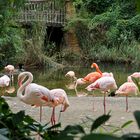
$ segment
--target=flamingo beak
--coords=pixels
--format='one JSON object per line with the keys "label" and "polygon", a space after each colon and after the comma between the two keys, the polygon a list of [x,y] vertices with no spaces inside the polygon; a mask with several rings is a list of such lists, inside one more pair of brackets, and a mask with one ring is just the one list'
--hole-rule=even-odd
{"label": "flamingo beak", "polygon": [[18,83],[19,88],[22,84],[22,82],[19,78]]}
{"label": "flamingo beak", "polygon": [[70,75],[66,74],[65,77],[68,77]]}
{"label": "flamingo beak", "polygon": [[67,108],[69,105],[65,105],[64,103],[63,108],[60,112],[64,112]]}
{"label": "flamingo beak", "polygon": [[92,63],[91,68],[94,68],[94,65]]}

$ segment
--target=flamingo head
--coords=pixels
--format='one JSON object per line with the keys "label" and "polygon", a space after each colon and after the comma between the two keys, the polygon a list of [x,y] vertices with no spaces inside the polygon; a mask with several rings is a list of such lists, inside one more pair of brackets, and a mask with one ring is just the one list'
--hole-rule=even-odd
{"label": "flamingo head", "polygon": [[78,78],[76,82],[77,82],[77,85],[81,85],[86,84],[86,81],[82,78]]}
{"label": "flamingo head", "polygon": [[59,112],[63,112],[70,106],[68,104],[64,104],[62,110]]}
{"label": "flamingo head", "polygon": [[22,85],[22,81],[23,81],[21,77],[18,77],[18,86],[20,87]]}
{"label": "flamingo head", "polygon": [[8,72],[13,71],[14,71],[14,66],[12,65],[8,65],[4,67],[4,70]]}
{"label": "flamingo head", "polygon": [[5,71],[9,71],[8,67],[6,65],[4,68]]}
{"label": "flamingo head", "polygon": [[20,87],[21,86],[23,81],[26,79],[27,75],[23,73],[20,73],[18,76],[18,86]]}
{"label": "flamingo head", "polygon": [[131,76],[128,76],[127,81],[129,82],[133,82]]}
{"label": "flamingo head", "polygon": [[93,67],[98,68],[99,68],[97,64],[96,63],[92,63],[91,68],[95,68]]}
{"label": "flamingo head", "polygon": [[65,77],[75,77],[75,72],[74,71],[70,71],[66,73]]}

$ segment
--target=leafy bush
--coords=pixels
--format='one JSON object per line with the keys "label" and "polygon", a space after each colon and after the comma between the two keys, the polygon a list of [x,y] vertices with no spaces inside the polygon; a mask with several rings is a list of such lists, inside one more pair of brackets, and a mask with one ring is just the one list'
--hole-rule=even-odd
{"label": "leafy bush", "polygon": [[[83,124],[79,125],[70,125],[66,126],[63,130],[58,130],[58,129],[61,125],[60,123],[50,127],[48,122],[47,124],[43,125],[33,119],[29,116],[25,115],[24,111],[20,111],[16,113],[12,113],[8,105],[3,98],[0,98],[0,139],[5,140],[22,140],[20,139],[29,140],[33,140],[38,135],[42,137],[43,139],[48,140],[61,140],[68,139],[73,140],[76,138],[83,140],[90,140],[94,139],[101,140],[107,139],[108,140],[127,140],[132,139],[139,140],[140,138],[140,134],[138,133],[132,133],[124,134],[122,133],[122,136],[117,136],[115,135],[118,131],[123,133],[123,129],[128,126],[134,121],[130,120],[119,126],[114,126],[110,124],[106,125],[107,121],[111,118],[110,111],[108,114],[99,116],[97,119],[94,119],[87,117],[87,120],[84,121]],[[140,111],[134,111],[134,116],[138,125],[138,126],[140,130]],[[88,132],[84,130],[84,125],[85,123],[86,127],[88,122],[92,122],[90,124],[91,126]]]}
{"label": "leafy bush", "polygon": [[21,0],[20,2],[17,0],[6,0],[4,1],[0,1],[0,51],[2,55],[1,54],[0,60],[0,64],[2,65],[6,65],[8,63],[14,62],[15,56],[19,52],[22,45],[22,31],[19,25],[14,21],[14,17],[18,11],[22,6],[24,2],[24,0]]}
{"label": "leafy bush", "polygon": [[49,126],[49,123],[42,125],[38,122],[31,118],[31,117],[27,115],[26,116],[24,111],[20,111],[16,113],[13,113],[10,109],[8,105],[3,98],[0,98],[0,139],[3,140],[23,140],[21,139],[28,140],[33,140],[35,136],[36,138],[38,134],[39,135],[42,137],[47,137],[45,138],[49,139],[49,137],[53,137],[51,136],[58,133],[53,130],[56,129],[58,127],[60,127],[60,124],[58,124],[52,127]]}

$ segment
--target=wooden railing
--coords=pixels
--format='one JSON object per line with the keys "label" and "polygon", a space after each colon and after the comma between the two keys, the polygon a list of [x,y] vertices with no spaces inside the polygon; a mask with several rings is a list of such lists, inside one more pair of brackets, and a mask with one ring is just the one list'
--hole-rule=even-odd
{"label": "wooden railing", "polygon": [[21,10],[18,14],[18,15],[15,16],[15,20],[19,22],[28,22],[26,23],[34,21],[41,22],[46,22],[46,24],[50,25],[63,26],[65,23],[65,7],[61,8],[58,8],[55,4],[55,2],[48,2],[43,0],[39,0],[37,1],[29,1],[29,2],[25,4],[24,8],[22,9]]}

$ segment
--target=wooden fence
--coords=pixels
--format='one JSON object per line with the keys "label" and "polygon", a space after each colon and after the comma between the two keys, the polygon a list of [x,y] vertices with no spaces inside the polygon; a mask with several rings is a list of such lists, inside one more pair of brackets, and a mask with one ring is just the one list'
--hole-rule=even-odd
{"label": "wooden fence", "polygon": [[19,22],[26,22],[26,23],[34,21],[40,22],[44,22],[49,25],[64,26],[65,22],[65,7],[61,8],[56,5],[55,2],[48,2],[43,0],[40,0],[36,1],[29,1],[29,2],[25,4],[24,8],[22,9],[21,10],[18,14],[18,15],[15,16],[15,20]]}

